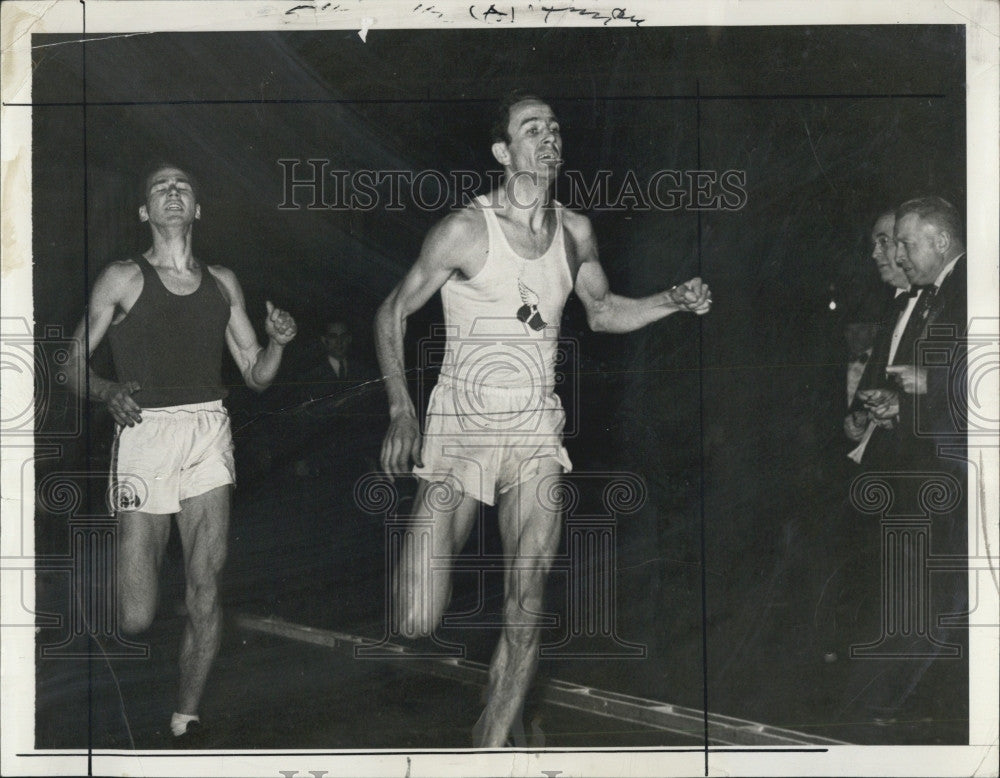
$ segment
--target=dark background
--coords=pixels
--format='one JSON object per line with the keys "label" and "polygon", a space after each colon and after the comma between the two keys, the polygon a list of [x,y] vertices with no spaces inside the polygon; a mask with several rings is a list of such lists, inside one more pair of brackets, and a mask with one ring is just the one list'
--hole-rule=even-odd
{"label": "dark background", "polygon": [[[373,311],[414,260],[425,232],[447,209],[427,213],[405,199],[403,211],[308,209],[309,195],[300,190],[298,210],[283,210],[283,172],[276,160],[324,158],[337,170],[495,170],[488,133],[493,104],[514,86],[546,96],[561,120],[566,164],[589,180],[602,169],[618,184],[630,170],[643,182],[658,170],[745,170],[747,201],[740,211],[642,210],[590,213],[613,290],[643,296],[699,274],[711,284],[716,305],[708,317],[675,316],[623,337],[589,333],[579,301],[568,304],[562,334],[578,341],[578,364],[568,372],[564,398],[576,431],[566,442],[577,473],[619,471],[639,473],[648,487],[646,506],[618,522],[619,630],[624,639],[648,646],[647,659],[581,662],[551,672],[608,688],[792,727],[825,715],[816,700],[794,706],[827,647],[818,635],[819,558],[830,553],[830,537],[852,532],[842,515],[849,477],[841,431],[846,321],[870,316],[883,292],[869,256],[868,230],[879,212],[917,194],[940,193],[964,211],[965,143],[964,29],[960,27],[879,27],[524,29],[513,31],[374,31],[363,44],[355,32],[150,34],[79,43],[77,38],[36,35],[33,80],[34,307],[37,327],[76,325],[95,277],[107,263],[148,247],[148,232],[137,220],[139,170],[163,156],[191,169],[200,179],[202,215],[194,236],[197,257],[235,270],[261,336],[265,298],[292,312],[301,324],[277,386],[257,400],[240,388],[229,364],[230,404],[249,451],[258,430],[285,460],[319,444],[279,434],[284,391],[294,390],[296,372],[316,358],[320,325],[333,311],[355,323],[355,353],[370,356]],[[290,481],[281,517],[261,515],[274,490],[244,454],[229,576],[247,573],[277,531],[295,533],[296,505],[316,490]],[[70,463],[99,462],[111,426],[99,410],[89,417],[85,438],[66,448]],[[310,569],[297,550],[278,561],[284,583],[258,581],[240,596],[276,609],[274,591]],[[355,410],[377,443],[385,424],[377,386]],[[53,519],[39,526],[39,551],[65,551],[66,525]],[[440,315],[436,300],[410,324],[410,353]],[[771,673],[799,659],[808,668],[777,689]],[[367,568],[369,563],[347,556],[338,565]],[[107,354],[97,353],[98,369],[109,371]]]}

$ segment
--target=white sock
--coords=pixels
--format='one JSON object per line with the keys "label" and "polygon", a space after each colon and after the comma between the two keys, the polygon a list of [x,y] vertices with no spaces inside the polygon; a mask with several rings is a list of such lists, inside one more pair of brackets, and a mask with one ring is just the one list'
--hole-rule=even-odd
{"label": "white sock", "polygon": [[173,712],[170,725],[173,736],[180,736],[186,733],[187,726],[190,721],[200,721],[199,715],[190,715]]}

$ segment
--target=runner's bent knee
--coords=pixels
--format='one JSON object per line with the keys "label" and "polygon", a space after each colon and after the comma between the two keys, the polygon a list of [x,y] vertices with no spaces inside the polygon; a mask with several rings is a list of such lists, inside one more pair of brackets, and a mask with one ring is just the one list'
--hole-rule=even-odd
{"label": "runner's bent knee", "polygon": [[193,585],[189,584],[186,590],[185,604],[191,617],[196,620],[212,618],[221,608],[218,585],[214,582],[210,584]]}
{"label": "runner's bent knee", "polygon": [[144,602],[131,599],[119,591],[118,617],[119,625],[124,633],[132,635],[141,633],[148,629],[154,619],[156,610],[156,596]]}

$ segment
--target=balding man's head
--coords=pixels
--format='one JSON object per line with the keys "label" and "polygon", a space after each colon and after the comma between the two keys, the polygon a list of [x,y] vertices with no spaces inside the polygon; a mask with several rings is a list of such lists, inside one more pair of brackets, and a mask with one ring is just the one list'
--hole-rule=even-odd
{"label": "balding man's head", "polygon": [[896,210],[895,238],[897,245],[897,260],[912,285],[924,285],[933,283],[947,264],[964,252],[964,232],[962,219],[954,206],[939,197],[921,197],[904,203]]}

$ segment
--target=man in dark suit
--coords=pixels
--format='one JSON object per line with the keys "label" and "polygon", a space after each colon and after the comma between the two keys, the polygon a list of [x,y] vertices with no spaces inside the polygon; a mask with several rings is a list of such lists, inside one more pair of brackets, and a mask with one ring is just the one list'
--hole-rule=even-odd
{"label": "man in dark suit", "polygon": [[349,324],[345,319],[334,318],[327,321],[318,340],[322,348],[322,357],[294,379],[295,392],[298,402],[311,401],[319,405],[339,404],[334,397],[355,386],[378,377],[370,361],[355,357],[352,352],[353,334]]}
{"label": "man in dark suit", "polygon": [[897,209],[895,226],[896,260],[912,286],[893,327],[887,329],[874,350],[870,372],[876,383],[858,390],[874,427],[857,461],[868,469],[892,469],[930,467],[954,469],[955,460],[938,456],[939,445],[944,437],[959,438],[964,434],[964,423],[953,410],[964,406],[961,396],[965,389],[961,382],[950,381],[950,371],[945,364],[932,369],[918,363],[918,343],[922,350],[940,346],[950,354],[949,365],[959,361],[962,336],[966,326],[966,271],[963,223],[955,207],[939,197],[926,197],[908,201]]}
{"label": "man in dark suit", "polygon": [[[854,360],[849,364],[848,381],[848,413],[844,421],[845,435],[857,445],[866,435],[868,426],[874,423],[863,401],[857,396],[857,392],[879,387],[884,382],[887,347],[878,349],[880,335],[887,339],[886,331],[892,332],[900,310],[908,303],[910,283],[901,267],[896,262],[896,246],[894,237],[895,209],[889,209],[880,214],[873,226],[871,234],[872,258],[883,283],[892,290],[893,298],[884,298],[875,317],[864,322],[851,322],[845,333]],[[857,371],[859,364],[863,365],[860,376],[853,376],[851,371]]]}
{"label": "man in dark suit", "polygon": [[[867,604],[858,636],[878,639],[852,648],[851,676],[844,688],[850,707],[862,705],[855,715],[870,716],[879,724],[893,723],[905,710],[907,717],[940,714],[950,705],[949,716],[961,719],[960,702],[966,698],[967,664],[961,661],[965,636],[960,630],[948,630],[942,617],[963,613],[967,607],[968,580],[961,570],[929,575],[929,558],[953,557],[956,565],[964,567],[967,527],[965,485],[964,375],[952,367],[963,362],[966,321],[966,267],[963,222],[956,208],[939,197],[925,197],[904,202],[895,213],[896,261],[910,282],[910,291],[897,297],[899,313],[876,344],[865,386],[858,391],[870,420],[865,436],[852,455],[869,477],[883,481],[894,495],[879,528],[872,525],[865,513],[854,527],[879,552],[881,573],[871,569],[866,577],[880,601],[874,608]],[[954,492],[954,501],[927,499],[926,488],[941,484]],[[931,690],[928,694],[913,696],[921,681]],[[905,613],[917,619],[913,623],[896,621]],[[934,710],[916,711],[922,703]],[[881,531],[881,541],[872,537],[875,530]],[[913,540],[894,542],[905,535]],[[935,672],[924,678],[933,665]]]}
{"label": "man in dark suit", "polygon": [[[354,476],[375,468],[376,437],[368,440],[373,415],[382,413],[382,391],[377,372],[370,361],[358,357],[351,351],[353,336],[349,323],[340,317],[328,320],[319,339],[323,349],[322,357],[294,381],[297,405],[294,413],[305,425],[298,437],[299,458],[295,459],[295,473],[301,477],[315,476],[322,470],[349,471]],[[363,440],[371,445],[360,445]]]}

